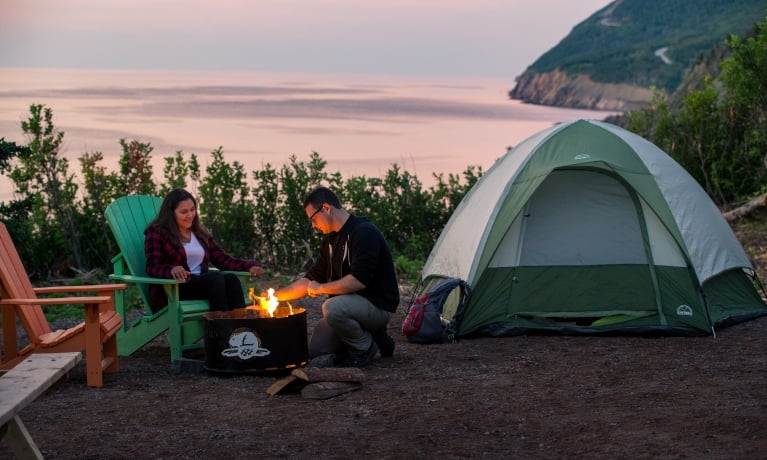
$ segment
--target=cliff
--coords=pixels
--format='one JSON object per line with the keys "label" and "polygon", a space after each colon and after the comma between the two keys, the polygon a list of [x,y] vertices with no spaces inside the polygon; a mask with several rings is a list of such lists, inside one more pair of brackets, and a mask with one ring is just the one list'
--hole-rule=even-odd
{"label": "cliff", "polygon": [[[685,84],[685,75],[694,67],[701,69],[701,58],[711,52],[712,47],[721,46],[730,35],[742,35],[764,19],[767,6],[766,0],[698,0],[686,2],[675,0],[616,0],[579,24],[559,43],[540,57],[515,79],[516,85],[508,92],[511,98],[542,105],[616,111],[630,111],[648,104],[652,96],[651,88],[657,88],[671,94]],[[717,70],[709,68],[712,74],[718,74]]]}
{"label": "cliff", "polygon": [[516,86],[509,94],[512,99],[517,99],[530,103],[552,106],[612,111],[630,111],[642,107],[651,99],[651,89],[622,83],[601,83],[595,82],[587,75],[581,74],[570,76],[559,70],[550,72],[539,74],[524,74],[518,78]]}

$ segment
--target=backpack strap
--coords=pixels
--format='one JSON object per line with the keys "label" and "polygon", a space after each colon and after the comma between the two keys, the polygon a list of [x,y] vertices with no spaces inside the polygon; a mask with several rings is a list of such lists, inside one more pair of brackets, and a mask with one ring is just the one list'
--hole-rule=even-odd
{"label": "backpack strap", "polygon": [[470,300],[471,294],[471,289],[467,282],[463,280],[459,280],[459,286],[461,291],[460,300],[456,310],[456,312],[446,329],[446,340],[452,343],[457,342],[460,325]]}

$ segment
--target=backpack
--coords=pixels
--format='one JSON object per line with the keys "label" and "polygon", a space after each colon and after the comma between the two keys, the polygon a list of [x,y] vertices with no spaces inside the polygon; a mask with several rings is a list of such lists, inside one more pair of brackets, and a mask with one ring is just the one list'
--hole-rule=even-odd
{"label": "backpack", "polygon": [[[403,323],[402,332],[411,343],[439,343],[447,340],[454,341],[459,321],[468,302],[471,292],[468,283],[458,278],[448,278],[435,285],[426,295],[414,298],[413,302]],[[460,301],[453,320],[449,322],[441,316],[445,302],[455,288],[460,288]]]}

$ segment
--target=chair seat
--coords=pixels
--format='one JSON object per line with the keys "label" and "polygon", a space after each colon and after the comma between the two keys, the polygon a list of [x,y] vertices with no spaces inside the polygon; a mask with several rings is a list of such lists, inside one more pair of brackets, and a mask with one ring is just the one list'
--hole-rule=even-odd
{"label": "chair seat", "polygon": [[44,348],[53,347],[81,333],[84,329],[84,322],[78,325],[68,329],[61,329],[39,336],[38,338],[40,342],[39,346]]}
{"label": "chair seat", "polygon": [[190,300],[180,302],[180,309],[184,317],[191,316],[196,316],[201,315],[210,311],[208,302],[203,300]]}
{"label": "chair seat", "polygon": [[100,322],[101,334],[103,338],[110,337],[114,335],[118,332],[121,327],[123,323],[122,316],[115,311],[109,310],[100,313]]}
{"label": "chair seat", "polygon": [[[68,329],[60,329],[46,334],[42,334],[39,338],[40,342],[40,346],[44,348],[57,346],[62,342],[67,340],[79,334],[83,333],[85,327],[85,323],[81,323]],[[122,324],[122,317],[114,311],[105,311],[100,314],[100,329],[102,340],[112,336],[117,333]]]}

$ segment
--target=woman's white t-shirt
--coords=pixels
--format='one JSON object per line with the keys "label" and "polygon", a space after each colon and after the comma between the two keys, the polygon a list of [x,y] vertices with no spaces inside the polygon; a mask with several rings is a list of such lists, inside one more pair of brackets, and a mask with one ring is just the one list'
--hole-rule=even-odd
{"label": "woman's white t-shirt", "polygon": [[186,253],[187,263],[192,274],[197,275],[201,274],[201,264],[204,258],[205,252],[204,248],[196,237],[193,232],[189,243],[184,243],[184,248]]}

